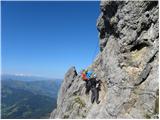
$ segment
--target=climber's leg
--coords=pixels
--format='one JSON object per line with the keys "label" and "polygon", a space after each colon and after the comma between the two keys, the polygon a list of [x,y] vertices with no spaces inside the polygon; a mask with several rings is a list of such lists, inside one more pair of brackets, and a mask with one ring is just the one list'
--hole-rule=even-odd
{"label": "climber's leg", "polygon": [[95,98],[95,88],[91,88],[92,93],[91,98],[91,102],[93,105]]}
{"label": "climber's leg", "polygon": [[85,94],[89,94],[89,92],[91,88],[90,81],[86,81],[86,89]]}
{"label": "climber's leg", "polygon": [[99,90],[97,88],[95,91],[95,95],[96,103],[99,104],[101,102],[97,99],[99,99]]}
{"label": "climber's leg", "polygon": [[89,93],[88,90],[89,92],[88,87],[88,82],[86,80],[86,86],[85,87],[86,89],[85,94],[88,94]]}
{"label": "climber's leg", "polygon": [[89,88],[86,88],[85,94],[88,95],[90,90]]}

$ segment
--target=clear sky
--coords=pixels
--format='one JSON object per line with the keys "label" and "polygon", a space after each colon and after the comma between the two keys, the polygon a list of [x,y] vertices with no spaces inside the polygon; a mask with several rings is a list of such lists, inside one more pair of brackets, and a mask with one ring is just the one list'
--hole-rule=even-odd
{"label": "clear sky", "polygon": [[65,73],[71,66],[75,66],[78,71],[83,68],[87,67],[92,63],[93,57],[95,57],[99,50],[98,45],[98,32],[96,26],[96,22],[100,12],[99,1],[89,2],[84,1],[76,2],[54,2],[56,1],[48,2],[19,2],[2,2],[2,74],[6,73],[9,74],[26,74],[42,76],[46,77],[59,78],[63,78]]}

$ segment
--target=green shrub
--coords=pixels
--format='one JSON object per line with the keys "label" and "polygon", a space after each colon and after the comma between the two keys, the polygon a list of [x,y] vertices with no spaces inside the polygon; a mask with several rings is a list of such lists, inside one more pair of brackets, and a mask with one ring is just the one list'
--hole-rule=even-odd
{"label": "green shrub", "polygon": [[72,108],[73,108],[74,104],[77,104],[75,103],[79,104],[80,108],[85,107],[86,104],[85,103],[82,99],[81,101],[81,99],[78,95],[78,97],[74,98],[74,103],[73,101]]}
{"label": "green shrub", "polygon": [[63,119],[64,118],[65,119],[69,118],[69,115],[64,115]]}

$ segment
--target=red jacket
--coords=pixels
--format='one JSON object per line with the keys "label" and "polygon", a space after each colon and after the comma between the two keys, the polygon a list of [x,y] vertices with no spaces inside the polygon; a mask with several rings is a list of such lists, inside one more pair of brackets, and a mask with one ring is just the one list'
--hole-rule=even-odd
{"label": "red jacket", "polygon": [[86,74],[82,73],[81,75],[83,80],[88,80],[86,76]]}

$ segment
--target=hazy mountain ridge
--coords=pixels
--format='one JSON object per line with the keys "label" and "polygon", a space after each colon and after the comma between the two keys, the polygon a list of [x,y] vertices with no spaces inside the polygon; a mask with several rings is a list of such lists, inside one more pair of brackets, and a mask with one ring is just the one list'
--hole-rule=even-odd
{"label": "hazy mountain ridge", "polygon": [[13,119],[20,118],[40,118],[46,116],[47,118],[50,111],[55,107],[56,107],[56,98],[53,99],[53,98],[46,96],[40,95],[36,95],[31,92],[20,89],[11,88],[7,87],[8,88],[2,88],[2,118],[8,118]]}
{"label": "hazy mountain ridge", "polygon": [[50,80],[38,80],[34,81],[28,80],[30,81],[21,80],[7,79],[1,81],[2,89],[2,118],[48,118],[51,111],[53,109],[56,107],[56,102],[59,86],[60,88],[60,81]]}
{"label": "hazy mountain ridge", "polygon": [[9,86],[7,87],[18,89],[16,88],[23,90],[29,91],[33,93],[34,94],[44,95],[47,96],[52,97],[50,96],[54,97],[53,96],[57,97],[58,87],[59,89],[60,85],[57,85],[54,81],[54,80],[33,81],[28,81],[12,80],[2,80],[2,86]]}
{"label": "hazy mountain ridge", "polygon": [[62,81],[62,79],[56,78],[50,78],[38,76],[31,75],[19,74],[2,74],[1,77],[2,80],[15,80],[28,81],[36,81],[49,80],[53,80],[58,81],[56,80]]}

